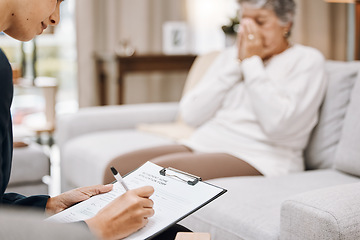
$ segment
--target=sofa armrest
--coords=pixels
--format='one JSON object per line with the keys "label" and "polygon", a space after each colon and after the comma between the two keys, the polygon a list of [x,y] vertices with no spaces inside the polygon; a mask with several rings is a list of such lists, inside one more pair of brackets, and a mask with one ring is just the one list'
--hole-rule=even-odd
{"label": "sofa armrest", "polygon": [[15,208],[13,207],[2,207],[0,217],[0,239],[13,239],[22,240],[26,239],[49,240],[49,239],[54,240],[94,240],[98,239],[91,233],[91,231],[81,223],[69,224],[65,224],[48,221],[44,221],[44,213],[43,211],[32,208],[25,209],[20,207]]}
{"label": "sofa armrest", "polygon": [[57,120],[56,139],[58,145],[61,146],[67,141],[75,137],[85,134],[98,131],[103,131],[117,129],[125,129],[134,128],[141,123],[159,123],[172,122],[176,120],[178,109],[178,102],[172,102],[170,103],[156,103],[134,104],[111,106],[92,107],[80,109],[77,113],[60,116]]}
{"label": "sofa armrest", "polygon": [[332,187],[304,193],[293,197],[282,203],[281,214],[280,239],[293,239],[291,240],[303,239],[360,239],[360,182],[353,184],[349,184]]}

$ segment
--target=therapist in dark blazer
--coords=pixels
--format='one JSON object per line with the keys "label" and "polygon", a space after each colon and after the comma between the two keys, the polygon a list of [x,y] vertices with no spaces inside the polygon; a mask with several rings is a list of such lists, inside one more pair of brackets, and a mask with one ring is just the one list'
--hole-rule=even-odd
{"label": "therapist in dark blazer", "polygon": [[[22,195],[14,193],[5,193],[9,180],[11,168],[13,146],[12,131],[12,123],[10,111],[13,95],[12,71],[9,62],[4,53],[0,50],[0,204],[4,207],[9,205],[18,206],[25,206],[35,208],[42,209],[49,215],[57,213],[77,203],[88,199],[92,196],[110,191],[113,185],[100,185],[81,188],[69,191],[54,197],[42,195],[26,197]],[[146,225],[148,218],[154,215],[153,202],[149,198],[153,193],[154,189],[149,186],[128,191],[123,195],[116,199],[104,208],[95,216],[85,221],[91,232],[101,239],[120,239],[125,237],[136,231]],[[21,41],[27,41],[42,33],[49,25],[57,25],[60,20],[60,5],[63,0],[0,0],[0,32],[2,31],[14,38]]]}
{"label": "therapist in dark blazer", "polygon": [[12,132],[12,124],[10,112],[10,108],[13,96],[12,73],[10,65],[4,53],[0,49],[0,144],[0,164],[1,168],[0,177],[0,200],[2,204],[18,205],[29,206],[37,207],[45,209],[49,196],[39,195],[40,196],[25,197],[19,194],[13,193],[8,193],[4,194],[10,177],[11,165],[12,153],[13,149]]}

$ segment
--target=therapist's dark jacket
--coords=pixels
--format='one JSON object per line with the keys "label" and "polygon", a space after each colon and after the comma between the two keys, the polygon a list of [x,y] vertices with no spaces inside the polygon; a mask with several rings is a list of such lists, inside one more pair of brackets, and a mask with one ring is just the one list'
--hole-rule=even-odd
{"label": "therapist's dark jacket", "polygon": [[13,95],[12,70],[9,62],[2,50],[0,48],[0,204],[2,205],[6,204],[7,205],[21,206],[36,207],[45,209],[49,196],[41,195],[26,197],[16,193],[5,193],[9,181],[11,169],[13,146],[12,123],[10,111]]}

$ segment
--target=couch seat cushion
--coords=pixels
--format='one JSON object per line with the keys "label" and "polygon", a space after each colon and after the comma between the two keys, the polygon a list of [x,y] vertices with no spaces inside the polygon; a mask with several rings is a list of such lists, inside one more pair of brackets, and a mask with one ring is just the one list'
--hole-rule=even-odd
{"label": "couch seat cushion", "polygon": [[63,191],[70,187],[88,186],[102,183],[105,169],[108,163],[114,158],[120,155],[134,150],[173,143],[171,139],[147,133],[129,129],[130,130],[117,130],[96,132],[88,134],[72,139],[65,144],[61,153],[62,176],[63,180],[66,180],[70,186],[63,186]]}
{"label": "couch seat cushion", "polygon": [[282,202],[293,195],[316,189],[343,184],[358,182],[358,178],[350,176],[334,170],[315,170],[283,176],[269,178],[261,177],[237,177],[216,179],[208,181],[229,190],[225,194],[182,221],[180,223],[192,230],[198,232],[208,232],[212,235],[212,240],[236,240],[241,239],[264,240],[279,239],[280,227],[280,212]]}
{"label": "couch seat cushion", "polygon": [[49,187],[47,184],[43,183],[39,180],[38,182],[31,182],[19,185],[11,185],[7,187],[6,192],[8,193],[13,192],[21,194],[26,196],[35,195],[48,195],[49,193]]}
{"label": "couch seat cushion", "polygon": [[43,149],[40,145],[35,143],[31,143],[30,145],[26,147],[14,148],[13,154],[12,169],[10,178],[9,182],[9,186],[22,184],[27,183],[29,184],[34,183],[38,183],[42,181],[43,176],[50,174],[50,161],[48,156],[44,153]]}

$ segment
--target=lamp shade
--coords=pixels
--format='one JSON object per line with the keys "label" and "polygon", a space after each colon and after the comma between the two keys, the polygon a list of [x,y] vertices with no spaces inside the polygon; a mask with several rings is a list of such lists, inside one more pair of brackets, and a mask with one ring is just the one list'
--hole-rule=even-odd
{"label": "lamp shade", "polygon": [[325,2],[336,3],[355,3],[355,0],[325,0]]}

